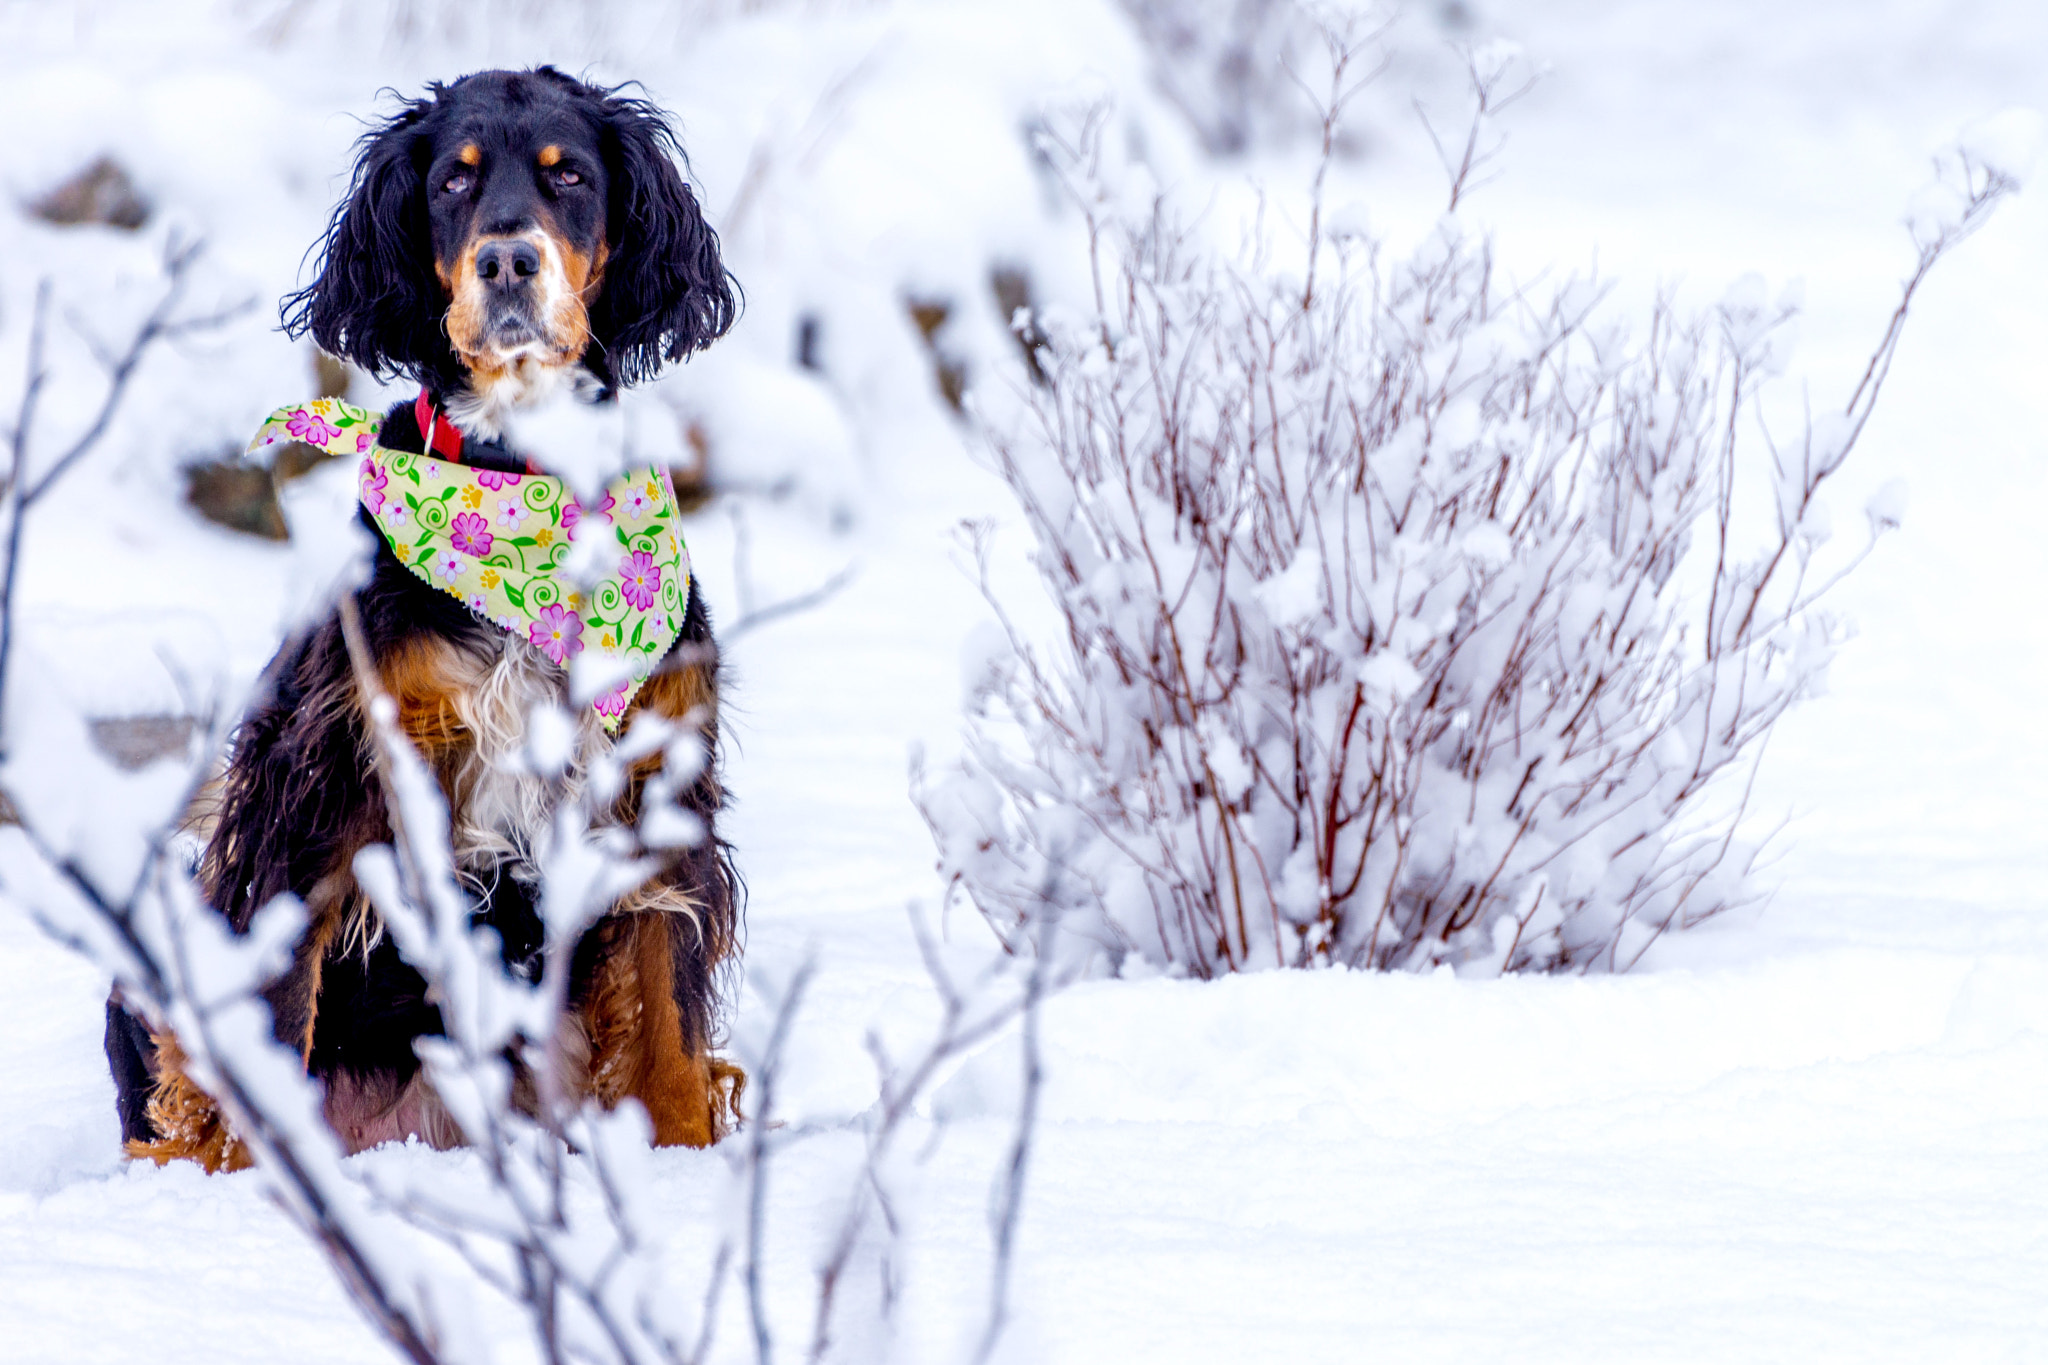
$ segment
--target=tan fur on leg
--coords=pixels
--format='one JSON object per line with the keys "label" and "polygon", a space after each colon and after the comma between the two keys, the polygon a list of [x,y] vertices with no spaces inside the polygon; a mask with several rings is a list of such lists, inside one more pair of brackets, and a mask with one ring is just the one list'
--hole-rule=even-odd
{"label": "tan fur on leg", "polygon": [[152,1034],[158,1060],[157,1081],[147,1106],[147,1116],[160,1136],[155,1142],[129,1141],[124,1149],[131,1159],[149,1158],[159,1165],[178,1159],[193,1160],[209,1173],[240,1171],[253,1163],[247,1146],[235,1135],[215,1102],[184,1073],[184,1057],[174,1037]]}
{"label": "tan fur on leg", "polygon": [[641,914],[618,919],[603,928],[612,937],[580,1017],[591,1046],[590,1085],[594,1097],[609,1110],[627,1097],[639,1100],[650,1115],[657,1146],[708,1146],[727,1131],[738,1088],[731,1082],[738,1069],[716,1060],[701,1047],[687,1048],[673,993],[670,926],[661,915]]}

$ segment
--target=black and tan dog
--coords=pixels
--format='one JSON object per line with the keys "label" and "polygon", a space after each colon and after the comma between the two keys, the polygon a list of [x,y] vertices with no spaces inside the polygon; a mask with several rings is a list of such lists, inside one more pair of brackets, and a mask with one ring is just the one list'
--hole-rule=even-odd
{"label": "black and tan dog", "polygon": [[[723,334],[735,317],[735,295],[712,232],[676,167],[673,135],[657,109],[546,69],[474,73],[412,102],[364,139],[351,190],[329,227],[315,283],[285,301],[285,329],[373,372],[417,380],[423,395],[390,410],[377,441],[393,450],[425,452],[424,427],[462,463],[521,472],[528,460],[504,439],[521,411],[568,396],[597,405]],[[278,1039],[298,1049],[323,1087],[327,1118],[348,1151],[412,1135],[445,1147],[462,1139],[423,1077],[412,1043],[442,1028],[421,977],[401,957],[353,881],[354,855],[391,834],[339,614],[285,645],[268,669],[263,697],[237,730],[201,875],[208,898],[239,932],[274,895],[296,893],[309,915],[289,971],[267,991]],[[712,1056],[721,1014],[721,967],[737,949],[737,881],[712,822],[724,801],[716,773],[718,654],[694,582],[678,639],[631,704],[700,731],[711,758],[676,798],[710,835],[692,847],[647,852],[660,869],[584,934],[570,961],[571,1038],[552,1040],[570,1094],[646,1105],[658,1144],[708,1145],[732,1120],[738,1072]],[[531,705],[567,697],[567,675],[524,638],[501,629],[410,573],[381,538],[375,568],[354,602],[383,686],[449,800],[458,868],[474,899],[476,918],[500,932],[508,971],[534,973],[543,951],[536,855],[553,820],[546,786],[515,763]],[[107,1040],[129,1152],[234,1169],[249,1158],[215,1105],[182,1073],[174,1040],[155,1037],[117,1002],[109,1002]],[[635,765],[612,816],[635,829],[659,752]],[[585,746],[610,741],[583,707]]]}

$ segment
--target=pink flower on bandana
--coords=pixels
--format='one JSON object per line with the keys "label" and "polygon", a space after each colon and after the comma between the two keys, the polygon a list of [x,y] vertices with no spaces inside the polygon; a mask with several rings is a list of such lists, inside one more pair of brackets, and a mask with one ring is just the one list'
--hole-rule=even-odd
{"label": "pink flower on bandana", "polygon": [[366,453],[371,447],[373,443],[373,437],[371,433],[365,432],[358,435],[356,449],[357,453]]}
{"label": "pink flower on bandana", "polygon": [[494,491],[517,485],[523,477],[519,474],[489,469],[479,469],[476,476],[478,484],[484,488]]}
{"label": "pink flower on bandana", "polygon": [[626,695],[628,684],[622,681],[609,691],[594,700],[593,705],[600,715],[607,717],[615,717],[623,714],[626,707]]}
{"label": "pink flower on bandana", "polygon": [[515,530],[528,514],[522,503],[515,498],[499,501],[496,522],[502,525]]}
{"label": "pink flower on bandana", "polygon": [[465,604],[472,611],[481,616],[488,613],[489,602],[481,593],[471,593],[465,600]]}
{"label": "pink flower on bandana", "polygon": [[636,486],[629,490],[620,507],[620,511],[629,518],[636,521],[653,505],[652,501],[642,489]]}
{"label": "pink flower on bandana", "polygon": [[403,525],[407,518],[408,512],[406,507],[403,503],[393,499],[388,502],[383,513],[394,529]]}
{"label": "pink flower on bandana", "polygon": [[623,595],[635,610],[648,611],[653,607],[661,584],[661,568],[654,563],[652,554],[636,551],[620,559],[619,570]]}
{"label": "pink flower on bandana", "polygon": [[544,652],[556,665],[565,666],[569,658],[582,651],[583,622],[576,614],[560,604],[551,604],[541,609],[536,620],[528,628],[530,642]]}
{"label": "pink flower on bandana", "polygon": [[433,568],[435,573],[445,581],[452,582],[459,578],[465,567],[463,559],[459,555],[446,551],[440,551],[433,556]]}
{"label": "pink flower on bandana", "polygon": [[319,415],[303,408],[295,411],[287,421],[287,430],[294,438],[312,445],[321,446],[339,434],[340,428],[327,423]]}
{"label": "pink flower on bandana", "polygon": [[570,540],[575,540],[576,528],[582,519],[588,517],[609,522],[613,519],[610,514],[615,505],[615,498],[607,491],[603,503],[594,508],[586,509],[573,497],[562,506],[560,524]]}
{"label": "pink flower on bandana", "polygon": [[487,523],[481,515],[473,512],[463,512],[455,518],[451,527],[450,541],[456,550],[481,559],[491,553],[493,538]]}
{"label": "pink flower on bandana", "polygon": [[358,468],[362,502],[373,516],[381,512],[386,499],[384,491],[388,483],[386,472],[372,460],[366,457]]}

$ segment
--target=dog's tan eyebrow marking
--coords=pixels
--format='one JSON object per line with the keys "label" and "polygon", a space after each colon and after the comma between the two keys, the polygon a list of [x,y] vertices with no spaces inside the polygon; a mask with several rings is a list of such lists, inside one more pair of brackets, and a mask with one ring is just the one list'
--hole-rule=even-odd
{"label": "dog's tan eyebrow marking", "polygon": [[553,167],[563,160],[563,152],[560,146],[550,144],[539,151],[537,158],[538,164],[542,167]]}
{"label": "dog's tan eyebrow marking", "polygon": [[463,145],[458,154],[458,159],[464,164],[473,167],[479,165],[482,158],[481,148],[476,144],[470,143]]}

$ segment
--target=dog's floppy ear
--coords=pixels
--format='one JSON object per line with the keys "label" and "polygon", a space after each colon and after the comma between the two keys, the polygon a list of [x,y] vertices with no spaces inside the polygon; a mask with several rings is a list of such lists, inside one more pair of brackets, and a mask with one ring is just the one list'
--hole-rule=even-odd
{"label": "dog's floppy ear", "polygon": [[603,101],[601,134],[610,185],[607,221],[610,256],[604,272],[602,290],[592,310],[592,330],[617,383],[628,385],[653,377],[666,362],[683,359],[729,330],[738,309],[735,287],[720,258],[717,238],[675,165],[676,142],[661,113],[644,101],[613,96]]}
{"label": "dog's floppy ear", "polygon": [[311,285],[285,297],[281,310],[284,331],[295,338],[310,333],[320,347],[379,376],[396,375],[424,382],[450,369],[454,359],[438,322],[444,309],[433,263],[422,171],[419,123],[433,107],[431,100],[410,101],[395,116],[363,137],[350,189],[319,247],[318,275]]}

